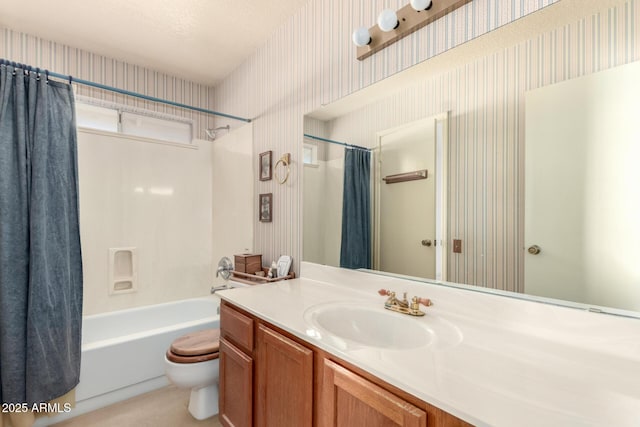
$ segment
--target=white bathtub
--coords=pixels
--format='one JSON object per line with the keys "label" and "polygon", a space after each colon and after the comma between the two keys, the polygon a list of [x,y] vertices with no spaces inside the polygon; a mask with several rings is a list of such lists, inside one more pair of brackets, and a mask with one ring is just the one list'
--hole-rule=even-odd
{"label": "white bathtub", "polygon": [[170,384],[164,374],[164,354],[173,340],[182,335],[192,331],[210,328],[219,327],[219,298],[214,296],[203,297],[88,316],[83,317],[82,356],[80,382],[76,390],[77,407],[68,414],[62,414],[49,419],[39,419],[36,425],[45,426]]}

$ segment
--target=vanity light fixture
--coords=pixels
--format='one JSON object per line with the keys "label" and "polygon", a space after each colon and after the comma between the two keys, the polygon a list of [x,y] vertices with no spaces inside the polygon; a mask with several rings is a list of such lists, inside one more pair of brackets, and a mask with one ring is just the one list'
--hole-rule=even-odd
{"label": "vanity light fixture", "polygon": [[363,47],[371,43],[372,40],[369,31],[366,27],[360,27],[354,31],[352,35],[352,39],[355,45],[359,47]]}
{"label": "vanity light fixture", "polygon": [[378,26],[382,32],[389,32],[394,30],[398,28],[400,24],[397,16],[396,12],[391,9],[384,9],[379,15],[377,21]]}
{"label": "vanity light fixture", "polygon": [[411,2],[395,12],[391,9],[385,9],[379,14],[376,25],[370,28],[360,27],[353,32],[352,39],[357,48],[357,59],[362,60],[370,56],[434,21],[472,1],[473,0],[410,0]]}
{"label": "vanity light fixture", "polygon": [[413,9],[417,11],[423,11],[430,10],[433,4],[432,0],[410,0],[410,3]]}

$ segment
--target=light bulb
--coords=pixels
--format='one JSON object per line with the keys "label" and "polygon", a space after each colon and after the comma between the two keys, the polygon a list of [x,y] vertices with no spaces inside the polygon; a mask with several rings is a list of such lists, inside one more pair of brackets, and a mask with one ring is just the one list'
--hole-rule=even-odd
{"label": "light bulb", "polygon": [[432,6],[432,0],[410,0],[411,7],[415,10],[418,11],[429,10]]}
{"label": "light bulb", "polygon": [[378,17],[377,22],[380,29],[385,32],[388,32],[393,30],[399,26],[399,22],[396,13],[391,9],[384,9]]}
{"label": "light bulb", "polygon": [[368,29],[365,27],[359,27],[354,31],[352,35],[352,39],[355,45],[359,47],[365,46],[371,43],[371,38]]}

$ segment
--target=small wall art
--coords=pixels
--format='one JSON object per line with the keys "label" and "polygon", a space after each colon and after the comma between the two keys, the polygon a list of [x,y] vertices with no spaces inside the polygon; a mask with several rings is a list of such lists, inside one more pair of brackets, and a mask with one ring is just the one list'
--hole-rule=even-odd
{"label": "small wall art", "polygon": [[260,168],[259,173],[260,181],[268,181],[272,179],[272,151],[262,152],[259,156],[260,160]]}
{"label": "small wall art", "polygon": [[259,194],[259,222],[272,222],[272,193]]}

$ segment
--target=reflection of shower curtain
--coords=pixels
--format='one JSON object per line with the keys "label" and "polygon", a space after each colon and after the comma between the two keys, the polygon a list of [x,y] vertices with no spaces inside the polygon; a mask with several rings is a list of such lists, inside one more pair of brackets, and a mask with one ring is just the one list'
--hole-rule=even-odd
{"label": "reflection of shower curtain", "polygon": [[79,379],[82,301],[82,271],[78,211],[77,137],[73,94],[70,85],[38,78],[33,72],[26,77],[22,69],[1,65],[0,70],[0,401],[31,404],[49,401],[66,393],[77,385]]}
{"label": "reflection of shower curtain", "polygon": [[346,149],[345,152],[342,227],[342,235],[340,261],[340,266],[353,269],[362,268],[371,268],[371,260],[370,177],[370,152],[358,149]]}

